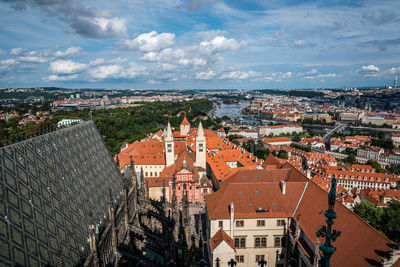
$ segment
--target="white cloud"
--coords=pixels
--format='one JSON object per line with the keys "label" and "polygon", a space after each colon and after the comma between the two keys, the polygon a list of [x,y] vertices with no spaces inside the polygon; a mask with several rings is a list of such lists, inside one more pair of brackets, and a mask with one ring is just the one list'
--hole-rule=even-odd
{"label": "white cloud", "polygon": [[97,79],[120,78],[132,79],[140,75],[146,74],[145,69],[145,68],[136,64],[132,63],[128,66],[124,66],[117,64],[107,65],[103,65],[90,70],[89,72],[92,77]]}
{"label": "white cloud", "polygon": [[38,7],[47,13],[47,15],[56,17],[69,25],[68,32],[78,34],[84,37],[97,38],[122,37],[126,36],[126,20],[115,16],[110,11],[101,9],[91,6],[87,6],[82,3],[85,1],[67,0],[53,0],[49,1],[35,0],[31,0],[27,1],[23,0],[14,0],[10,1],[4,1],[11,3],[11,8],[19,10],[25,9],[27,6]]}
{"label": "white cloud", "polygon": [[304,73],[305,72],[300,72],[295,75],[304,78],[302,79],[307,79],[309,80],[319,78],[321,79],[326,78],[333,78],[338,76],[334,73],[319,73],[317,69],[314,68],[309,71]]}
{"label": "white cloud", "polygon": [[5,74],[12,70],[19,62],[17,60],[13,59],[8,59],[4,60],[0,60],[0,74]]}
{"label": "white cloud", "polygon": [[334,73],[327,73],[325,74],[318,74],[317,77],[320,78],[333,78],[338,76]]}
{"label": "white cloud", "polygon": [[95,66],[109,64],[118,64],[126,62],[128,60],[125,58],[118,57],[114,59],[105,60],[107,59],[101,58],[100,58],[90,61],[89,65],[91,66]]}
{"label": "white cloud", "polygon": [[20,56],[17,59],[22,62],[33,63],[44,63],[50,61],[52,58],[52,52],[49,50],[42,50],[38,51],[32,50],[34,51],[29,51],[24,53]]}
{"label": "white cloud", "polygon": [[79,76],[77,74],[74,74],[70,75],[49,75],[47,78],[48,81],[66,81],[75,79]]}
{"label": "white cloud", "polygon": [[303,40],[296,40],[293,42],[295,47],[299,48],[303,48],[306,47],[311,46],[311,43],[307,42],[309,41]]}
{"label": "white cloud", "polygon": [[138,50],[144,52],[160,51],[160,50],[174,46],[175,42],[175,34],[171,33],[163,33],[159,34],[155,31],[151,31],[153,32],[145,33],[141,34],[132,40],[126,40],[119,44],[124,48],[132,50]]}
{"label": "white cloud", "polygon": [[220,79],[239,79],[239,80],[251,78],[257,77],[261,76],[261,73],[253,71],[244,72],[238,71],[235,71],[237,70],[222,74],[219,78]]}
{"label": "white cloud", "polygon": [[209,30],[211,31],[207,31],[197,32],[196,35],[197,36],[205,40],[210,40],[218,36],[224,36],[228,34],[228,32],[224,30]]}
{"label": "white cloud", "polygon": [[14,55],[16,56],[20,54],[23,50],[22,48],[14,48],[10,50],[9,53],[10,55]]}
{"label": "white cloud", "polygon": [[216,74],[214,71],[210,70],[208,71],[196,73],[196,79],[207,80],[209,80],[213,78]]}
{"label": "white cloud", "polygon": [[89,22],[91,23],[97,27],[97,33],[98,37],[121,37],[126,36],[127,27],[126,26],[126,20],[122,18],[114,17],[98,17],[93,19]]}
{"label": "white cloud", "polygon": [[197,47],[200,51],[200,53],[204,53],[208,55],[211,55],[216,54],[221,52],[234,51],[239,49],[247,44],[244,40],[239,42],[232,38],[229,39],[223,36],[217,36],[212,39],[212,40],[208,41],[204,41],[200,43]]}
{"label": "white cloud", "polygon": [[73,60],[56,60],[58,61],[51,62],[50,65],[49,69],[52,73],[61,74],[69,74],[78,73],[86,69],[87,65],[72,61]]}
{"label": "white cloud", "polygon": [[357,71],[360,75],[369,77],[372,76],[376,76],[380,71],[379,67],[378,67],[374,65],[370,65],[366,66],[362,66],[362,68]]}
{"label": "white cloud", "polygon": [[166,63],[162,63],[161,66],[162,70],[168,71],[173,70],[174,70],[178,67],[177,66],[172,64]]}
{"label": "white cloud", "polygon": [[392,74],[396,74],[400,73],[400,67],[393,67],[388,71]]}
{"label": "white cloud", "polygon": [[44,63],[49,61],[49,59],[45,57],[41,56],[22,56],[17,59],[23,62],[34,63]]}
{"label": "white cloud", "polygon": [[[246,45],[246,42],[237,40],[233,38],[229,39],[223,36],[216,36],[207,41],[203,41],[196,45],[177,48],[168,47],[158,51],[150,51],[146,53],[138,59],[145,61],[164,63],[166,64],[199,67],[209,65],[223,59],[220,53],[235,51]],[[169,68],[169,65],[165,66]]]}
{"label": "white cloud", "polygon": [[188,65],[199,66],[203,66],[208,63],[207,58],[201,57],[201,55],[196,55],[196,51],[189,48],[183,49],[179,48],[177,49],[167,48],[159,52],[149,52],[143,55],[140,59],[146,61],[157,61],[166,63],[171,64]]}
{"label": "white cloud", "polygon": [[18,64],[18,61],[14,59],[8,59],[6,60],[2,60],[0,61],[0,65],[5,66],[9,66]]}
{"label": "white cloud", "polygon": [[318,73],[318,70],[316,69],[312,69],[309,71],[305,73],[308,74],[314,74]]}
{"label": "white cloud", "polygon": [[85,53],[83,51],[81,47],[73,47],[75,46],[67,48],[65,51],[56,51],[54,54],[55,57],[68,57],[79,56]]}
{"label": "white cloud", "polygon": [[267,75],[263,78],[268,81],[274,81],[279,82],[283,80],[284,79],[288,79],[292,77],[293,73],[291,72],[285,72],[287,73],[279,72],[275,72],[277,73],[272,73],[268,75]]}

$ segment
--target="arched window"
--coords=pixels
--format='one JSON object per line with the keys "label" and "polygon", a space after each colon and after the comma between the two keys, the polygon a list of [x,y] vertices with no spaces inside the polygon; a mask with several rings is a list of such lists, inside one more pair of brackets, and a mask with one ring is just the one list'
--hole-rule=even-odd
{"label": "arched window", "polygon": [[266,237],[262,237],[261,240],[261,247],[266,247],[267,245],[267,241]]}
{"label": "arched window", "polygon": [[235,246],[235,248],[238,248],[240,244],[240,239],[239,238],[235,238],[234,240]]}
{"label": "arched window", "polygon": [[246,240],[244,237],[240,239],[240,246],[241,248],[245,248],[246,246]]}
{"label": "arched window", "polygon": [[280,247],[281,245],[281,237],[275,237],[274,240],[274,246],[276,247]]}
{"label": "arched window", "polygon": [[254,246],[256,247],[260,247],[261,245],[261,238],[260,237],[256,237],[255,239],[255,243]]}

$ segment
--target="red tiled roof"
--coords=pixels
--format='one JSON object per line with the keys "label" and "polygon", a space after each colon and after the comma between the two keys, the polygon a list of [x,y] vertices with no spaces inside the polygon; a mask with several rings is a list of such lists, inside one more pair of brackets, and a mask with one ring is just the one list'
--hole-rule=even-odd
{"label": "red tiled roof", "polygon": [[[241,171],[232,176],[222,183],[219,190],[206,198],[207,208],[208,215],[210,219],[225,219],[229,218],[228,205],[233,201],[235,210],[234,218],[254,218],[277,217],[291,217],[294,210],[306,184],[305,182],[296,182],[286,183],[286,192],[283,196],[279,181],[287,179],[291,172],[289,169],[283,170],[276,169],[274,170],[259,170]],[[265,212],[259,212],[260,207]]]}
{"label": "red tiled roof", "polygon": [[210,238],[209,243],[211,251],[212,251],[223,241],[224,241],[235,251],[233,239],[226,234],[221,228],[214,236]]}
{"label": "red tiled roof", "polygon": [[266,168],[268,168],[266,167],[272,165],[278,167],[276,168],[280,168],[283,165],[271,154],[273,153],[269,154],[265,161],[264,160],[263,167]]}
{"label": "red tiled roof", "polygon": [[264,143],[268,143],[283,142],[291,142],[292,140],[286,137],[277,137],[275,138],[265,138],[261,141]]}
{"label": "red tiled roof", "polygon": [[186,115],[181,123],[181,125],[189,125],[190,127],[190,124],[186,117]]}
{"label": "red tiled roof", "polygon": [[[335,207],[337,217],[334,221],[334,228],[343,232],[333,245],[337,248],[331,259],[331,266],[367,266],[379,264],[381,260],[380,253],[391,250],[389,246],[393,244],[389,239],[385,237],[350,210],[337,201]],[[325,224],[326,217],[321,213],[328,208],[327,201],[327,193],[317,185],[311,181],[308,186],[302,199],[294,218],[299,217],[300,227],[314,244],[317,237],[315,233],[321,226]]]}

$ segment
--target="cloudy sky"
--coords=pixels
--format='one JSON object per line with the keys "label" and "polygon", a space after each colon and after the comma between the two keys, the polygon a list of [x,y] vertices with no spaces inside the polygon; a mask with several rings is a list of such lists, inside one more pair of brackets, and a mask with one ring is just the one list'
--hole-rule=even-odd
{"label": "cloudy sky", "polygon": [[332,0],[328,1],[294,0],[225,0],[56,0],[0,0],[0,87],[56,86],[74,88],[279,88],[308,88],[392,85],[395,75],[400,73],[400,0]]}

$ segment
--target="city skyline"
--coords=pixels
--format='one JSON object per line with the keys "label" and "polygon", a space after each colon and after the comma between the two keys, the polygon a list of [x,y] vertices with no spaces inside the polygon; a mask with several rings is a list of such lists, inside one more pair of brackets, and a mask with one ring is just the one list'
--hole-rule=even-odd
{"label": "city skyline", "polygon": [[279,1],[243,1],[232,3],[217,0],[187,1],[117,1],[112,3],[105,1],[85,1],[85,5],[75,0],[46,2],[37,0],[21,1],[2,0],[0,4],[2,42],[0,46],[0,87],[24,87],[47,86],[97,88],[102,87],[121,88],[305,88],[378,86],[393,85],[395,75],[400,74],[400,38],[398,34],[400,1],[332,1],[328,4],[323,1],[287,1],[284,5]]}

